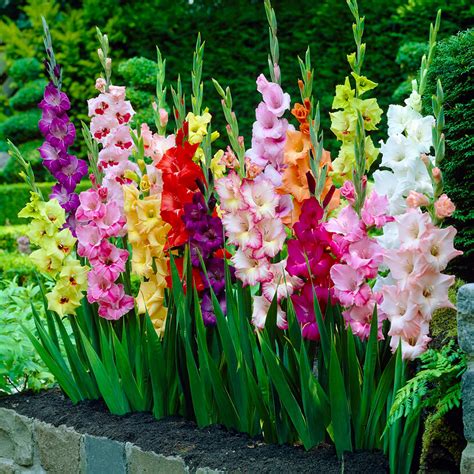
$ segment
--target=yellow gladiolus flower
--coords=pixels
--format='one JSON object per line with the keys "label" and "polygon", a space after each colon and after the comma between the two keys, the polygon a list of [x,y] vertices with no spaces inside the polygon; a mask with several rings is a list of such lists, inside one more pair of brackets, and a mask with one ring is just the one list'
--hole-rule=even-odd
{"label": "yellow gladiolus flower", "polygon": [[53,237],[43,240],[43,248],[50,254],[54,254],[62,261],[65,257],[69,255],[73,248],[76,240],[72,235],[69,229],[66,228],[55,234]]}
{"label": "yellow gladiolus flower", "polygon": [[377,101],[374,97],[370,99],[363,100],[359,99],[352,99],[351,104],[354,108],[360,111],[363,117],[364,121],[364,126],[365,130],[369,131],[377,129],[376,125],[380,122],[383,111],[378,105]]}
{"label": "yellow gladiolus flower", "polygon": [[205,163],[205,157],[204,150],[200,147],[198,147],[193,157],[193,161],[196,163],[200,163],[204,165]]}
{"label": "yellow gladiolus flower", "polygon": [[79,291],[85,291],[87,288],[87,274],[90,268],[86,266],[82,266],[78,260],[74,259],[69,260],[67,259],[59,275],[60,282],[66,282],[70,285],[74,287]]}
{"label": "yellow gladiolus flower", "polygon": [[138,200],[136,204],[136,208],[137,222],[136,227],[139,232],[147,235],[156,227],[160,225],[162,221],[160,211],[162,201],[155,196],[150,196],[142,200]]}
{"label": "yellow gladiolus flower", "polygon": [[40,211],[39,210],[40,199],[38,194],[30,191],[30,200],[25,206],[18,214],[18,217],[23,218],[31,218],[38,219]]}
{"label": "yellow gladiolus flower", "polygon": [[143,314],[148,313],[155,328],[159,335],[163,335],[167,313],[167,309],[164,305],[164,287],[163,282],[158,280],[154,276],[146,282],[142,282],[136,300],[139,314]]}
{"label": "yellow gladiolus flower", "polygon": [[366,77],[364,76],[360,76],[354,72],[350,72],[354,78],[356,82],[356,86],[359,97],[360,96],[366,92],[375,88],[378,84],[370,80]]}
{"label": "yellow gladiolus flower", "polygon": [[355,91],[351,87],[350,82],[347,76],[343,85],[336,85],[336,94],[333,101],[332,108],[335,109],[343,109],[348,107],[351,99],[355,97]]}
{"label": "yellow gladiolus flower", "polygon": [[63,259],[57,252],[49,253],[45,249],[41,248],[32,252],[30,255],[30,258],[33,263],[42,273],[46,273],[52,275],[56,275],[61,268]]}
{"label": "yellow gladiolus flower", "polygon": [[74,287],[66,283],[58,283],[51,292],[46,295],[48,303],[48,309],[55,312],[62,317],[69,314],[69,315],[74,314],[77,307],[79,307],[83,296],[81,292]]}
{"label": "yellow gladiolus flower", "polygon": [[218,150],[215,154],[211,161],[210,166],[210,168],[215,180],[216,180],[224,176],[224,173],[226,169],[225,165],[221,163],[221,159],[224,155],[224,151],[222,150]]}
{"label": "yellow gladiolus flower", "polygon": [[354,111],[349,109],[350,110],[339,111],[330,113],[331,121],[331,130],[336,136],[339,140],[344,141],[354,138],[356,124],[357,120],[357,116]]}
{"label": "yellow gladiolus flower", "polygon": [[207,134],[207,127],[210,122],[212,118],[206,107],[202,115],[198,116],[190,112],[187,114],[186,119],[189,125],[189,143],[193,144],[200,143]]}

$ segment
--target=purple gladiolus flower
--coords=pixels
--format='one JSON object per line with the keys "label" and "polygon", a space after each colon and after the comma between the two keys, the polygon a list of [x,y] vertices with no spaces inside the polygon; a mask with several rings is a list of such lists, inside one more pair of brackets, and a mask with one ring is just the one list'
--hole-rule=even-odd
{"label": "purple gladiolus flower", "polygon": [[79,198],[78,194],[70,192],[68,189],[60,184],[56,184],[52,189],[52,191],[50,195],[50,199],[57,199],[62,208],[68,213],[74,212],[78,208],[79,204]]}
{"label": "purple gladiolus flower", "polygon": [[221,293],[225,287],[225,270],[224,263],[223,259],[213,258],[209,258],[206,263],[207,279],[205,275],[204,276],[203,281],[206,288],[212,287],[213,291],[217,294]]}
{"label": "purple gladiolus flower", "polygon": [[75,127],[66,115],[61,118],[55,118],[52,120],[49,132],[46,138],[49,143],[54,146],[65,150],[69,146],[73,144],[76,134]]}
{"label": "purple gladiolus flower", "polygon": [[45,141],[42,146],[38,148],[38,150],[43,160],[44,165],[53,175],[69,163],[69,155],[66,153],[51,145],[49,142]]}
{"label": "purple gladiolus flower", "polygon": [[42,134],[42,135],[46,137],[49,133],[51,126],[52,121],[58,117],[58,114],[52,109],[50,108],[46,108],[42,110],[42,117],[38,125],[39,129]]}
{"label": "purple gladiolus flower", "polygon": [[49,109],[54,111],[57,115],[61,114],[70,109],[70,102],[66,94],[58,89],[54,84],[50,82],[45,88],[44,97],[42,101],[38,105],[39,108],[43,110]]}
{"label": "purple gladiolus flower", "polygon": [[88,170],[87,163],[83,160],[77,159],[77,157],[73,155],[68,155],[68,163],[63,167],[55,174],[55,178],[59,181],[60,184],[72,192],[83,177],[87,174]]}
{"label": "purple gladiolus flower", "polygon": [[208,218],[204,221],[206,225],[204,229],[198,232],[196,232],[192,239],[202,248],[204,252],[209,254],[223,246],[223,229],[221,220],[217,217],[205,216]]}

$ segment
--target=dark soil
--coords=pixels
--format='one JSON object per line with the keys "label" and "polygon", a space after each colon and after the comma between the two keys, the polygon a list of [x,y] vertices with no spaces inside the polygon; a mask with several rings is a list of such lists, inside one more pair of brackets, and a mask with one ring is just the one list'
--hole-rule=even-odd
{"label": "dark soil", "polygon": [[102,402],[89,401],[74,405],[58,390],[51,390],[35,394],[23,394],[0,398],[0,406],[16,410],[20,414],[38,419],[58,426],[63,424],[74,428],[78,432],[99,436],[103,436],[123,442],[130,442],[144,449],[164,455],[180,455],[193,470],[199,467],[207,467],[226,470],[230,472],[287,473],[367,473],[374,474],[388,472],[388,462],[381,452],[360,452],[345,454],[344,466],[338,461],[334,448],[328,445],[321,445],[309,451],[299,447],[289,446],[268,445],[257,439],[252,439],[246,435],[229,431],[217,426],[200,429],[193,423],[177,417],[172,417],[157,421],[150,413],[135,413],[122,416],[110,415]]}

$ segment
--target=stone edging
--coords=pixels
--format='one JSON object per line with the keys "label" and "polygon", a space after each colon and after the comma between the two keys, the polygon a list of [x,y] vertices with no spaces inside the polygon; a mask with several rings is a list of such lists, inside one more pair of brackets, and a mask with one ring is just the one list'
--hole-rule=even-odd
{"label": "stone edging", "polygon": [[[144,473],[173,474],[189,473],[193,471],[180,456],[165,456],[149,451],[144,451],[131,443],[126,443],[80,433],[64,425],[57,427],[41,421],[20,415],[13,410],[0,407],[0,474],[14,474],[25,473],[38,474],[42,473],[61,474],[140,474]],[[197,468],[196,474],[218,474],[224,471],[207,468]]]}
{"label": "stone edging", "polygon": [[470,474],[474,473],[474,282],[463,286],[459,289],[457,297],[458,341],[461,348],[468,356],[468,366],[466,371],[463,376],[462,385],[462,402],[463,412],[464,434],[468,444],[462,454],[461,463],[461,474]]}

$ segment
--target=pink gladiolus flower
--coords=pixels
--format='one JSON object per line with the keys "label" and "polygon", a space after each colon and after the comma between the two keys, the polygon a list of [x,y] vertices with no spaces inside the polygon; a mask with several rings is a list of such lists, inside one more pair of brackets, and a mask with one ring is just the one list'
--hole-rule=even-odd
{"label": "pink gladiolus flower", "polygon": [[273,277],[271,276],[268,259],[264,258],[257,259],[241,249],[238,249],[235,254],[231,259],[232,262],[235,268],[235,274],[242,282],[244,286],[248,285],[253,286],[260,282],[268,281]]}
{"label": "pink gladiolus flower", "polygon": [[411,208],[415,208],[423,206],[427,206],[429,204],[429,200],[425,195],[415,191],[411,190],[408,195],[406,199],[407,206]]}
{"label": "pink gladiolus flower", "polygon": [[262,73],[257,79],[257,89],[262,95],[265,103],[270,111],[278,117],[281,117],[285,111],[290,107],[290,97],[288,93],[283,93],[282,88],[278,84],[269,82]]}
{"label": "pink gladiolus flower", "polygon": [[98,227],[93,224],[89,224],[87,225],[81,225],[76,228],[76,233],[78,241],[78,254],[82,257],[86,257],[90,260],[96,258],[100,250],[100,247],[103,241],[104,237],[102,231]]}
{"label": "pink gladiolus flower", "polygon": [[445,228],[436,228],[432,229],[428,236],[422,239],[420,243],[420,249],[429,264],[438,271],[443,271],[451,260],[464,252],[454,249],[454,238],[457,232],[453,225]]}
{"label": "pink gladiolus flower", "polygon": [[[396,351],[401,342],[401,346],[402,354],[403,359],[413,360],[418,357],[426,351],[428,343],[431,341],[431,338],[427,336],[427,332],[425,334],[422,330],[416,338],[405,339],[399,336],[392,336],[391,339],[390,345],[392,349],[392,353]],[[427,327],[426,331],[428,331]]]}
{"label": "pink gladiolus flower", "polygon": [[87,298],[90,303],[92,303],[108,299],[109,291],[113,283],[102,274],[98,274],[95,270],[91,270],[88,274],[88,283]]}
{"label": "pink gladiolus flower", "polygon": [[230,243],[241,246],[242,247],[254,249],[259,249],[262,244],[262,235],[256,225],[253,217],[250,213],[240,212],[233,214],[225,214],[222,220]]}
{"label": "pink gladiolus flower", "polygon": [[125,267],[129,252],[126,250],[118,248],[106,240],[104,240],[101,244],[96,258],[91,260],[95,270],[98,274],[103,276],[113,282],[119,277],[119,275],[125,271]]}
{"label": "pink gladiolus flower", "polygon": [[[266,319],[271,303],[265,296],[254,296],[253,300],[253,304],[252,323],[257,329],[263,329],[265,326]],[[278,304],[277,306],[277,327],[283,330],[287,329],[288,324],[286,320],[286,314]]]}
{"label": "pink gladiolus flower", "polygon": [[440,219],[445,219],[443,218],[449,217],[453,214],[456,208],[454,204],[446,194],[442,194],[434,204],[435,212],[436,216]]}
{"label": "pink gladiolus flower", "polygon": [[351,305],[361,306],[365,305],[370,300],[371,294],[370,287],[365,283],[364,274],[345,264],[334,264],[329,272],[334,283],[334,293],[343,306],[353,306]]}
{"label": "pink gladiolus flower", "polygon": [[368,228],[374,226],[377,228],[382,228],[387,222],[391,222],[395,219],[391,216],[387,215],[389,204],[388,198],[385,195],[381,196],[376,193],[376,191],[373,191],[365,201],[361,213],[362,220]]}
{"label": "pink gladiolus flower", "polygon": [[277,294],[277,301],[280,302],[282,298],[287,298],[292,295],[294,291],[302,287],[303,281],[297,277],[290,275],[286,270],[287,261],[286,259],[276,263],[270,264],[269,269],[272,275],[272,279],[270,281],[262,283],[262,291],[265,297],[271,302]]}
{"label": "pink gladiolus flower", "polygon": [[80,204],[76,211],[76,219],[80,222],[87,222],[93,220],[101,219],[105,214],[105,206],[102,201],[96,189],[91,189],[81,192],[79,195]]}
{"label": "pink gladiolus flower", "polygon": [[397,217],[400,244],[407,249],[413,249],[418,247],[422,238],[426,236],[426,232],[431,231],[434,227],[428,214],[420,212],[420,209],[408,209],[406,213]]}
{"label": "pink gladiolus flower", "polygon": [[263,102],[259,104],[256,110],[256,121],[253,125],[253,135],[256,140],[275,139],[280,139],[285,136],[286,130],[288,124],[283,121],[280,121],[268,108],[266,104]]}
{"label": "pink gladiolus flower", "polygon": [[365,238],[357,242],[352,243],[349,245],[348,252],[345,256],[346,263],[355,269],[362,272],[366,278],[373,278],[377,275],[379,266],[383,261],[383,250],[374,239]]}
{"label": "pink gladiolus flower", "polygon": [[398,283],[401,289],[411,286],[418,276],[425,271],[428,266],[428,263],[424,254],[417,250],[405,249],[385,251],[384,262],[389,268],[392,276]]}
{"label": "pink gladiolus flower", "polygon": [[340,193],[343,198],[345,198],[352,206],[355,202],[356,195],[355,193],[355,189],[353,183],[351,183],[353,182],[348,180],[344,182],[344,184],[340,189]]}
{"label": "pink gladiolus flower", "polygon": [[422,313],[426,320],[430,320],[433,313],[436,309],[443,308],[455,308],[448,298],[448,289],[454,282],[455,276],[442,274],[433,269],[427,268],[422,274],[418,276],[412,287],[414,301],[418,304]]}
{"label": "pink gladiolus flower", "polygon": [[118,204],[114,201],[109,201],[105,206],[105,213],[101,218],[96,220],[96,225],[102,230],[104,234],[107,238],[112,237],[122,237],[126,232],[125,228],[126,220],[120,209]]}
{"label": "pink gladiolus flower", "polygon": [[355,242],[361,239],[365,236],[365,232],[363,225],[354,209],[350,206],[347,206],[342,209],[337,217],[329,220],[324,226],[327,231],[341,235],[342,235],[347,242]]}
{"label": "pink gladiolus flower", "polygon": [[106,319],[113,320],[117,320],[119,319],[134,308],[134,298],[125,294],[122,284],[113,284],[108,291],[107,297],[99,303],[98,315]]}
{"label": "pink gladiolus flower", "polygon": [[250,211],[254,214],[257,220],[260,220],[264,218],[276,218],[276,208],[279,203],[279,199],[274,187],[271,182],[263,177],[258,177],[255,181],[248,180],[244,180],[241,187],[241,194]]}
{"label": "pink gladiolus flower", "polygon": [[264,219],[257,224],[257,227],[261,234],[262,238],[261,248],[256,250],[255,255],[258,258],[262,256],[275,257],[282,248],[286,238],[286,232],[280,219]]}
{"label": "pink gladiolus flower", "polygon": [[226,176],[216,181],[216,190],[220,199],[220,206],[222,210],[232,213],[242,209],[247,208],[247,204],[243,202],[243,199],[240,191],[241,181],[238,175],[233,171]]}

